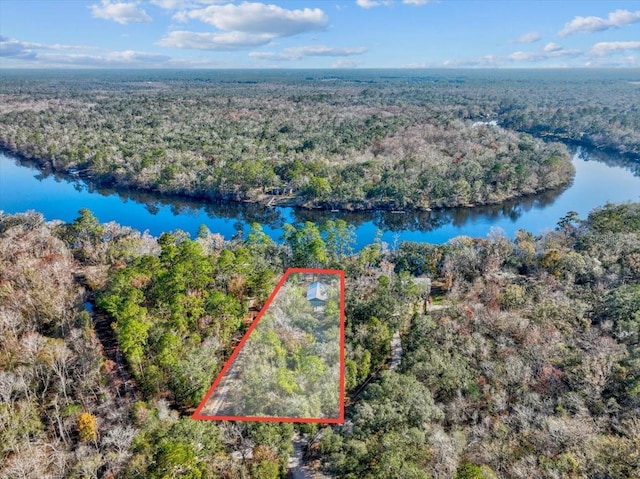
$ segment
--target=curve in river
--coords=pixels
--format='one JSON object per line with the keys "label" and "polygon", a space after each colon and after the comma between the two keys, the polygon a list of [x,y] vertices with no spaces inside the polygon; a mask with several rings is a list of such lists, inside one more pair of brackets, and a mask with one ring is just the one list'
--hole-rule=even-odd
{"label": "curve in river", "polygon": [[[428,212],[408,212],[404,213],[376,212],[357,213],[314,211],[286,208],[270,208],[246,204],[214,204],[128,191],[120,191],[98,188],[82,180],[59,176],[40,171],[32,165],[0,153],[0,209],[7,213],[23,212],[27,210],[41,211],[47,220],[60,219],[68,222],[76,218],[79,208],[88,207],[103,222],[111,221],[156,235],[166,231],[181,229],[195,235],[201,223],[228,239],[240,231],[246,232],[252,222],[258,222],[273,239],[280,240],[282,224],[303,221],[317,221],[342,218],[356,228],[357,250],[371,242],[379,228],[383,233],[382,239],[391,244],[402,240],[442,243],[456,236],[485,237],[492,227],[502,228],[511,237],[519,229],[525,229],[536,234],[555,227],[558,220],[570,210],[577,211],[582,219],[594,208],[609,202],[640,201],[640,165],[628,162],[626,168],[617,158],[592,151],[577,149],[573,159],[577,172],[572,184],[560,191],[553,191],[491,207],[462,208]],[[635,167],[636,175],[630,170]]]}

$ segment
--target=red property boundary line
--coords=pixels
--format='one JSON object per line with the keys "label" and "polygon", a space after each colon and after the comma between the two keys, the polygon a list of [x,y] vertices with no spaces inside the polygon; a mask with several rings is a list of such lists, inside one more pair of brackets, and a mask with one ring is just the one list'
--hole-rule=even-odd
{"label": "red property boundary line", "polygon": [[[345,274],[343,270],[339,270],[304,268],[289,268],[278,283],[257,316],[244,335],[225,364],[205,396],[191,417],[195,420],[217,420],[240,421],[279,422],[290,422],[336,424],[344,424],[345,372]],[[339,409],[339,418],[304,418],[261,416],[221,416],[200,414],[215,389],[223,378],[255,328],[279,291],[290,275],[296,273],[338,275],[340,280],[340,332]]]}

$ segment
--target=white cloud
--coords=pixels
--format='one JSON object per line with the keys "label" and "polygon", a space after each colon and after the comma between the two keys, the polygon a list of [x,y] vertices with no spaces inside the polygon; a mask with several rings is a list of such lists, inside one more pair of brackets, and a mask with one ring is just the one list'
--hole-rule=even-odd
{"label": "white cloud", "polygon": [[180,8],[186,8],[187,4],[184,0],[151,0],[151,4],[153,4],[161,8],[169,10],[174,10]]}
{"label": "white cloud", "polygon": [[24,42],[0,36],[0,56],[9,59],[20,62],[21,65],[42,66],[74,66],[107,67],[163,66],[172,59],[168,56],[159,54],[129,50],[109,52],[102,54],[68,53],[74,50],[91,50],[86,46],[63,45],[58,44],[48,45],[38,43]]}
{"label": "white cloud", "polygon": [[[567,49],[553,43],[548,43],[542,50],[525,52],[526,51],[517,51],[505,56],[492,55],[492,54],[476,58],[456,60],[447,60],[442,65],[446,67],[498,67],[513,66],[518,63],[523,62],[542,62],[550,60],[557,60],[563,58],[577,58],[584,54],[581,50]],[[559,66],[556,61],[552,66]]]}
{"label": "white cloud", "polygon": [[208,7],[179,13],[177,19],[196,19],[214,26],[221,30],[258,34],[272,35],[272,38],[290,36],[312,31],[321,31],[326,29],[328,25],[328,16],[319,8],[308,8],[292,10],[288,10],[275,5],[268,5],[260,3],[243,3],[238,5],[233,4],[219,5],[212,5]]}
{"label": "white cloud", "polygon": [[637,68],[640,64],[637,57],[633,55],[629,55],[631,56],[608,58],[610,57],[601,57],[592,59],[585,63],[585,67],[608,68]]}
{"label": "white cloud", "polygon": [[558,45],[551,42],[546,45],[542,51],[527,52],[517,51],[507,56],[507,60],[515,62],[524,61],[534,62],[547,60],[555,58],[566,57],[576,57],[582,54],[581,50],[565,49]]}
{"label": "white cloud", "polygon": [[41,63],[63,65],[110,67],[152,66],[161,66],[172,58],[164,55],[128,50],[124,51],[120,51],[110,52],[103,55],[69,54],[38,54],[36,60]]}
{"label": "white cloud", "polygon": [[11,57],[21,59],[33,59],[37,57],[37,53],[36,50],[85,50],[89,47],[74,45],[69,45],[55,44],[49,45],[38,43],[21,41],[2,36],[0,36],[0,57]]}
{"label": "white cloud", "polygon": [[514,61],[522,61],[531,60],[536,53],[530,52],[526,52],[518,51],[511,53],[508,57],[508,58]]}
{"label": "white cloud", "polygon": [[355,68],[361,65],[361,63],[353,60],[343,59],[339,59],[331,65],[331,68],[340,69],[346,69]]}
{"label": "white cloud", "polygon": [[489,54],[478,58],[472,59],[458,59],[454,60],[450,59],[444,61],[442,65],[446,67],[484,67],[482,68],[491,67],[497,67],[504,60],[499,57],[493,54]]}
{"label": "white cloud", "polygon": [[304,57],[317,56],[328,57],[346,57],[356,55],[361,55],[367,51],[365,47],[345,48],[331,47],[319,45],[317,46],[308,46],[294,47],[286,48],[282,53],[270,52],[251,52],[249,55],[253,58],[264,60],[287,61],[293,61],[302,59]]}
{"label": "white cloud", "polygon": [[188,4],[185,0],[151,0],[151,3],[161,8],[168,10],[176,10],[182,8],[187,8]]}
{"label": "white cloud", "polygon": [[206,4],[221,3],[225,3],[229,0],[150,0],[152,4],[164,9],[171,10],[184,9],[191,8],[195,8],[200,5]]}
{"label": "white cloud", "polygon": [[529,32],[522,35],[515,40],[516,43],[532,43],[538,41],[541,37],[539,33],[537,32]]}
{"label": "white cloud", "polygon": [[284,53],[268,52],[250,52],[248,56],[261,60],[268,60],[283,61],[291,60],[296,59]]}
{"label": "white cloud", "polygon": [[276,38],[287,37],[309,32],[326,30],[328,23],[328,18],[322,10],[317,8],[312,9],[308,8],[292,10],[288,10],[275,5],[245,2],[241,4],[211,5],[205,8],[178,11],[174,16],[174,20],[181,21],[198,20],[211,25],[222,31],[201,33],[189,31],[172,31],[159,41],[158,45],[167,47],[222,51],[242,50],[267,44]]}
{"label": "white cloud", "polygon": [[333,57],[359,55],[364,53],[368,50],[364,47],[346,48],[341,48],[322,46],[305,46],[288,48],[287,51],[291,51],[302,56],[331,56]]}
{"label": "white cloud", "polygon": [[149,23],[152,19],[143,9],[139,9],[136,3],[132,3],[120,2],[112,3],[108,0],[102,0],[101,4],[95,4],[91,6],[92,15],[97,18],[116,21],[116,22],[121,24],[138,23]]}
{"label": "white cloud", "polygon": [[253,48],[267,44],[273,39],[273,36],[268,34],[250,34],[242,32],[204,33],[186,31],[171,31],[156,44],[164,47],[218,51],[235,51],[249,48]]}
{"label": "white cloud", "polygon": [[382,4],[382,2],[378,0],[356,0],[356,4],[360,7],[366,9],[378,6]]}
{"label": "white cloud", "polygon": [[[356,0],[356,4],[362,8],[366,9],[375,7],[380,6],[389,6],[394,5],[394,0]],[[435,1],[433,0],[402,0],[402,3],[406,5],[420,6]]]}
{"label": "white cloud", "polygon": [[630,50],[636,50],[640,49],[640,41],[615,41],[613,42],[600,42],[595,44],[592,48],[591,53],[598,56],[605,56],[614,54],[620,52]]}
{"label": "white cloud", "polygon": [[11,57],[23,59],[30,59],[35,58],[36,54],[33,50],[29,48],[27,43],[21,42],[15,40],[11,40],[5,37],[0,37],[0,57]]}
{"label": "white cloud", "polygon": [[557,34],[562,37],[576,33],[588,33],[605,30],[612,28],[617,28],[640,21],[640,11],[631,12],[627,10],[617,10],[608,14],[608,18],[597,17],[595,16],[584,17],[578,16],[569,22],[565,24],[564,28]]}
{"label": "white cloud", "polygon": [[163,62],[169,60],[169,56],[138,51],[126,50],[127,51],[112,52],[107,54],[106,57],[109,61],[120,62],[142,62],[146,63],[151,62]]}
{"label": "white cloud", "polygon": [[180,8],[185,8],[186,4],[184,0],[151,0],[151,4],[153,4],[161,8],[165,9],[172,10]]}
{"label": "white cloud", "polygon": [[549,53],[558,51],[562,50],[562,47],[556,43],[550,42],[546,44],[543,50],[545,52]]}

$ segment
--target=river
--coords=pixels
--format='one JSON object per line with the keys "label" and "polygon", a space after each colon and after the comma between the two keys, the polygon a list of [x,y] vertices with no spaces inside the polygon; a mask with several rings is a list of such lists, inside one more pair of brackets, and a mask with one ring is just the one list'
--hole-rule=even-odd
{"label": "river", "polygon": [[76,218],[79,208],[90,208],[102,223],[111,221],[156,235],[179,228],[194,236],[201,224],[229,239],[240,231],[246,232],[252,222],[258,222],[273,239],[280,240],[283,224],[304,221],[321,222],[328,219],[344,219],[356,228],[356,250],[370,243],[378,230],[382,230],[382,240],[392,245],[403,240],[442,243],[456,236],[485,237],[492,228],[501,228],[511,238],[519,228],[538,234],[555,227],[559,219],[573,209],[583,218],[594,208],[609,202],[640,201],[640,164],[625,162],[613,156],[594,151],[575,149],[573,158],[576,174],[572,184],[558,191],[552,191],[491,207],[459,208],[428,212],[370,212],[358,213],[315,211],[279,207],[271,208],[250,204],[208,203],[183,199],[169,198],[147,193],[97,188],[81,179],[47,173],[28,163],[0,153],[0,209],[6,213],[13,213],[34,210],[41,212],[47,220],[59,219],[68,222]]}

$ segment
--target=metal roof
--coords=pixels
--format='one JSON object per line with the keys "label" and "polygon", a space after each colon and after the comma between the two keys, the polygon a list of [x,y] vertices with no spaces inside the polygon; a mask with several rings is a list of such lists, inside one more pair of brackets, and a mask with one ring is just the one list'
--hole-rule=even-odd
{"label": "metal roof", "polygon": [[308,287],[306,297],[308,301],[316,300],[327,301],[328,297],[326,285],[320,282],[314,282]]}

